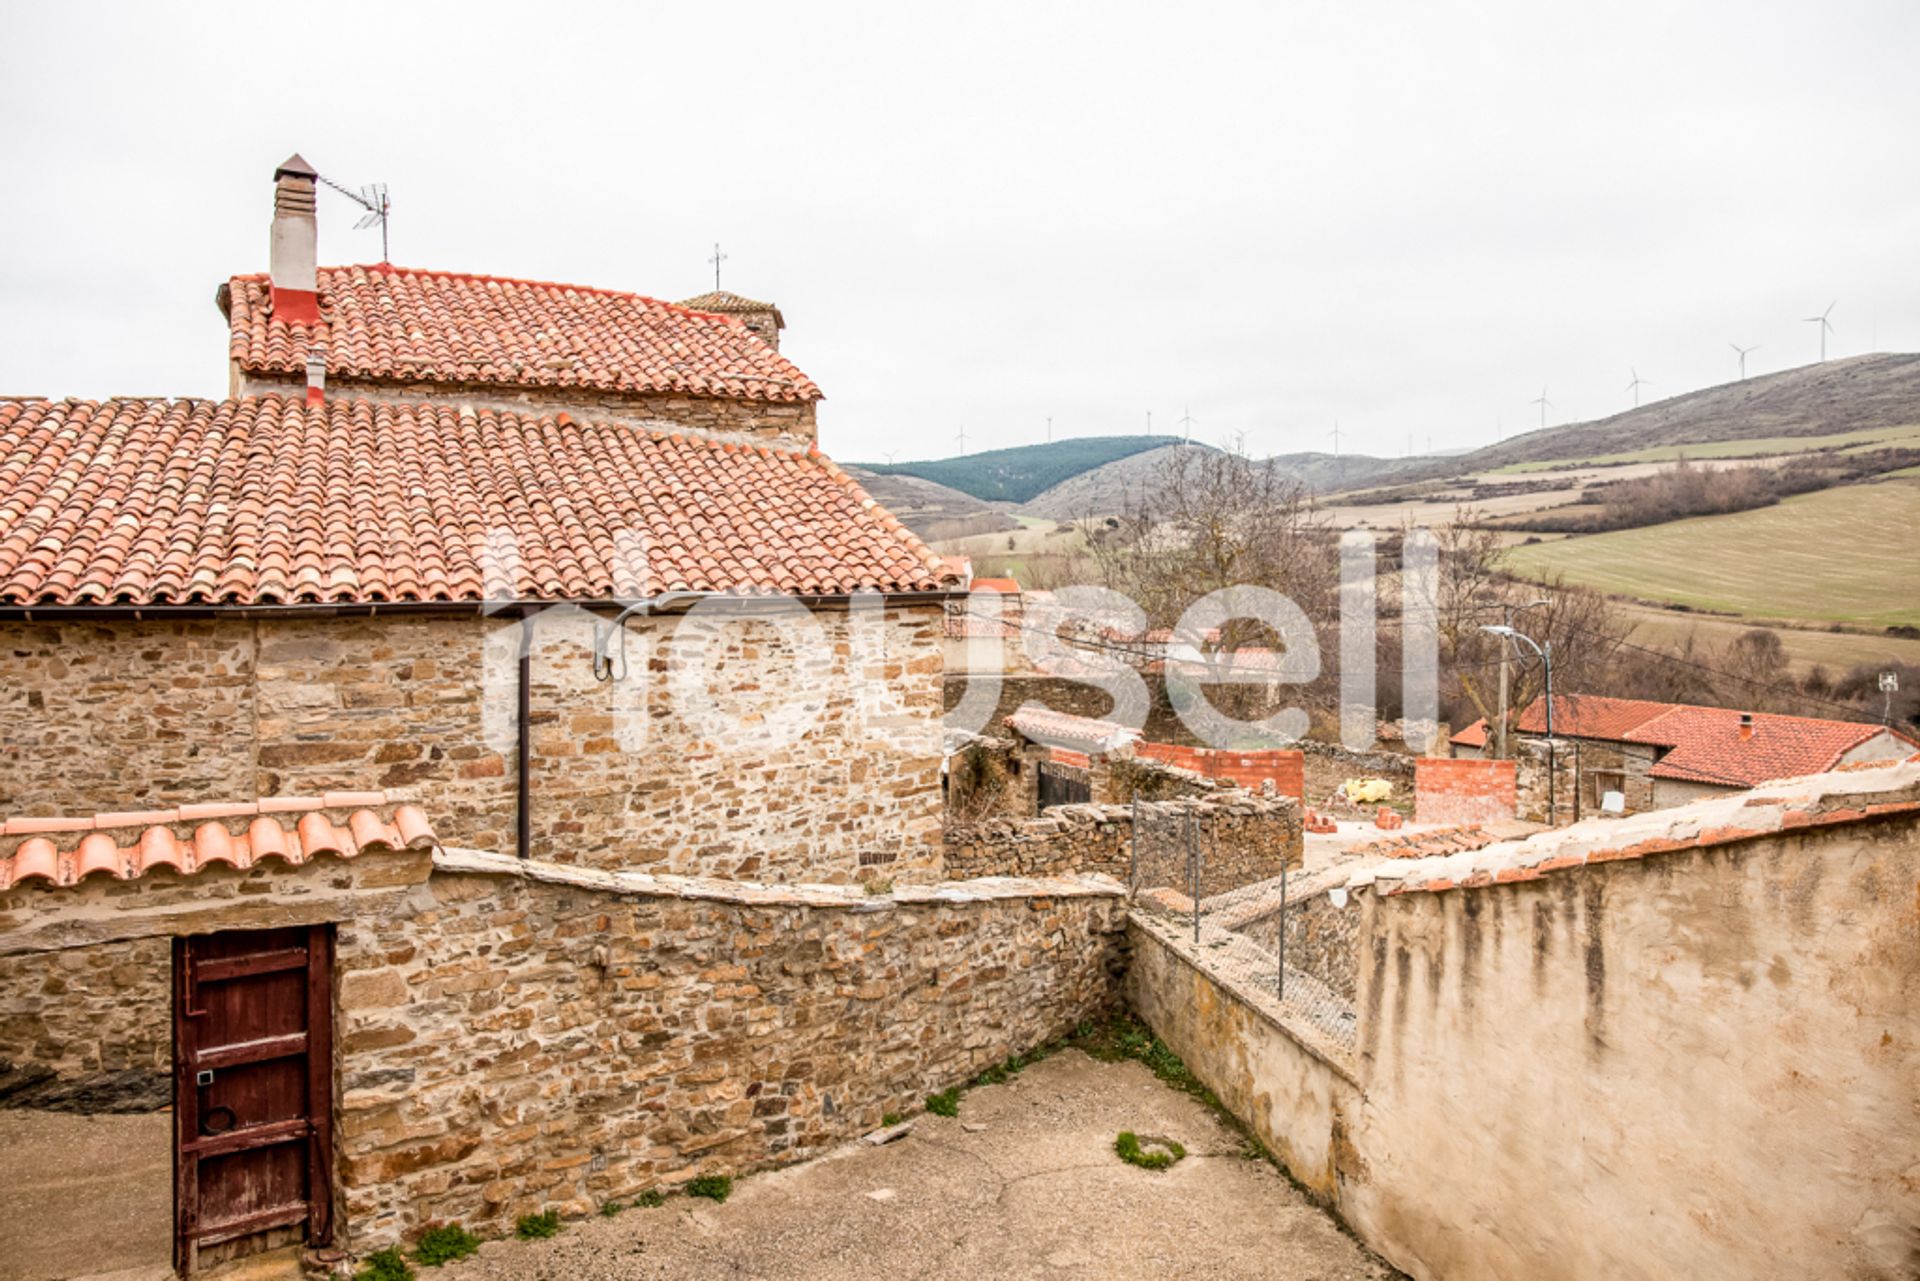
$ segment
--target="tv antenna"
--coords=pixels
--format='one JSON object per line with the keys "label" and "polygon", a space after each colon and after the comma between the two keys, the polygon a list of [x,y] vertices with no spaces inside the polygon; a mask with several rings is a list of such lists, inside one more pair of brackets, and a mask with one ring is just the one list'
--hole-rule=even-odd
{"label": "tv antenna", "polygon": [[390,201],[385,183],[376,183],[361,187],[357,193],[323,175],[315,174],[320,182],[358,204],[366,211],[354,224],[356,231],[378,225],[381,231],[382,247],[381,262],[390,262],[388,236]]}
{"label": "tv antenna", "polygon": [[723,253],[719,243],[715,241],[713,255],[706,260],[714,266],[714,290],[719,293],[721,287],[721,264],[730,256]]}
{"label": "tv antenna", "polygon": [[1637,369],[1630,368],[1632,373],[1632,380],[1627,387],[1633,394],[1635,407],[1639,407],[1639,389],[1644,385],[1652,385],[1650,381],[1642,379],[1637,373]]}
{"label": "tv antenna", "polygon": [[1547,410],[1553,406],[1546,396],[1547,388],[1544,384],[1541,395],[1528,403],[1540,406],[1540,427],[1545,428]]}
{"label": "tv antenna", "polygon": [[1820,359],[1822,363],[1826,360],[1826,342],[1827,336],[1833,329],[1828,318],[1831,312],[1837,304],[1837,300],[1818,316],[1803,318],[1803,323],[1813,323],[1819,326],[1820,340]]}
{"label": "tv antenna", "polygon": [[1743,382],[1746,378],[1746,358],[1749,353],[1758,349],[1762,345],[1757,344],[1743,348],[1737,344],[1731,343],[1729,345],[1737,352],[1739,361],[1739,377]]}

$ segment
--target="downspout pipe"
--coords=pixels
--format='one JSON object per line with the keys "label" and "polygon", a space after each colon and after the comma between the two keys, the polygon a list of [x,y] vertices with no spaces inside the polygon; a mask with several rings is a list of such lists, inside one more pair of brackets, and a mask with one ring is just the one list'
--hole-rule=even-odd
{"label": "downspout pipe", "polygon": [[531,664],[536,610],[529,607],[522,614],[517,666],[516,765],[516,851],[522,861],[531,859],[532,821],[531,767],[532,761],[531,705]]}

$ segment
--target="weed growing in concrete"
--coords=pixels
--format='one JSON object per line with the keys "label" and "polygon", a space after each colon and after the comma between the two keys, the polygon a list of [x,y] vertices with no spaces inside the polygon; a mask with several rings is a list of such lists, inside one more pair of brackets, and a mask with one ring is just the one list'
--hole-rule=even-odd
{"label": "weed growing in concrete", "polygon": [[926,1097],[926,1110],[933,1115],[952,1118],[958,1115],[961,1092],[959,1088],[953,1088]]}
{"label": "weed growing in concrete", "polygon": [[657,1189],[647,1189],[637,1198],[634,1204],[642,1208],[658,1208],[665,1203],[665,1194]]}
{"label": "weed growing in concrete", "polygon": [[424,1266],[436,1266],[471,1255],[479,1249],[482,1240],[457,1224],[446,1224],[431,1228],[422,1234],[415,1246],[414,1260]]}
{"label": "weed growing in concrete", "polygon": [[1114,1145],[1117,1155],[1125,1162],[1147,1170],[1163,1171],[1186,1155],[1184,1147],[1173,1139],[1150,1136],[1144,1141],[1132,1131],[1122,1131],[1117,1135]]}
{"label": "weed growing in concrete", "polygon": [[556,1210],[548,1210],[537,1214],[521,1215],[516,1223],[516,1236],[522,1240],[532,1240],[550,1238],[558,1234],[561,1229],[559,1214]]}
{"label": "weed growing in concrete", "polygon": [[684,1189],[687,1195],[710,1199],[721,1204],[731,1195],[733,1179],[729,1176],[721,1175],[709,1175],[696,1178],[688,1182]]}
{"label": "weed growing in concrete", "polygon": [[389,1247],[366,1257],[356,1275],[356,1281],[414,1281],[416,1274],[398,1247]]}

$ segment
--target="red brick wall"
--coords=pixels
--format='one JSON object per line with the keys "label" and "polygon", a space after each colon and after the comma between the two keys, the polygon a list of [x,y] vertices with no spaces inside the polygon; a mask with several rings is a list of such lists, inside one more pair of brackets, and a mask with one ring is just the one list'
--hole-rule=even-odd
{"label": "red brick wall", "polygon": [[1516,807],[1516,766],[1515,761],[1421,757],[1415,763],[1415,819],[1416,823],[1455,824],[1483,823],[1514,818]]}
{"label": "red brick wall", "polygon": [[1250,751],[1198,748],[1163,743],[1141,742],[1135,745],[1136,756],[1152,759],[1214,779],[1234,783],[1255,792],[1270,779],[1277,794],[1305,802],[1304,757],[1302,751],[1289,749]]}

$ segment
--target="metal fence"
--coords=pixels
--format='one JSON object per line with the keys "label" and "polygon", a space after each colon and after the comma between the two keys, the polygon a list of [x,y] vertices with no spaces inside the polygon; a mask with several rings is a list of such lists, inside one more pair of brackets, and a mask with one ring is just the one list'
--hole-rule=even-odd
{"label": "metal fence", "polygon": [[1213,820],[1188,808],[1134,800],[1131,809],[1132,850],[1129,891],[1135,902],[1176,926],[1204,956],[1208,970],[1222,980],[1271,995],[1289,1018],[1302,1022],[1337,1050],[1351,1052],[1355,1039],[1352,969],[1358,963],[1339,935],[1354,922],[1340,919],[1352,907],[1330,908],[1324,896],[1329,874],[1305,875],[1282,860],[1274,877],[1209,894],[1209,860],[1218,850]]}

